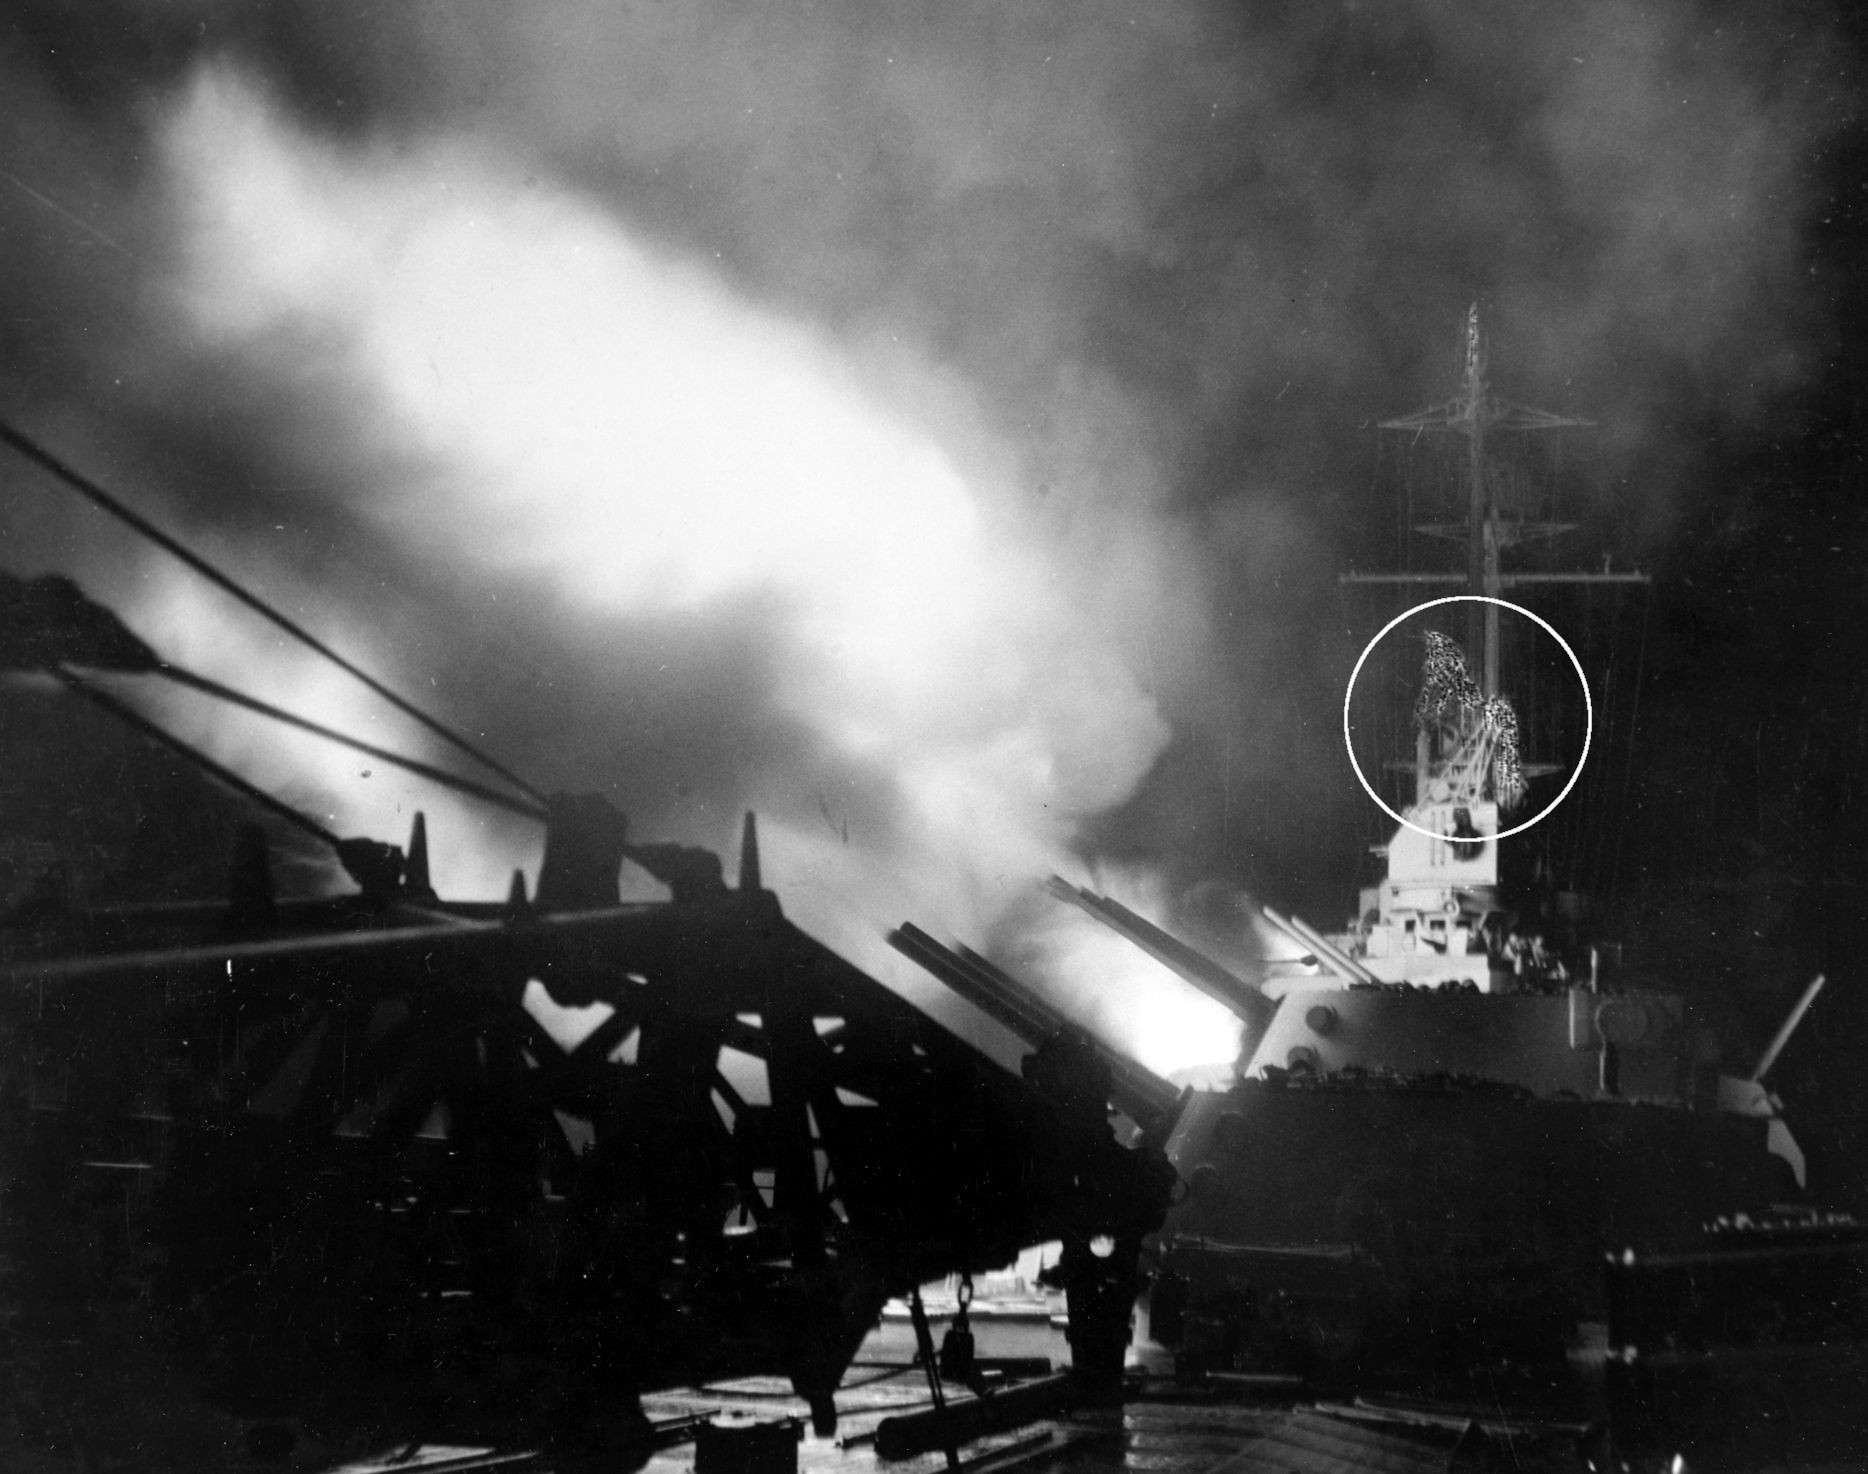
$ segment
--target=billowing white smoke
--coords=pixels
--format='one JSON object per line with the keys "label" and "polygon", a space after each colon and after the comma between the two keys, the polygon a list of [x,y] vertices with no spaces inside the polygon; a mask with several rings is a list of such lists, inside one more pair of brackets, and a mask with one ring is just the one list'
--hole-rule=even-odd
{"label": "billowing white smoke", "polygon": [[[1085,610],[1089,592],[1019,519],[1007,490],[964,475],[932,435],[877,399],[831,342],[738,298],[714,273],[657,251],[593,200],[485,150],[446,140],[395,152],[350,151],[303,134],[234,72],[200,71],[163,132],[176,251],[169,301],[176,333],[243,374],[318,397],[317,433],[341,437],[347,465],[367,464],[368,481],[345,492],[385,537],[461,576],[545,578],[573,618],[628,639],[633,622],[743,613],[761,620],[774,678],[756,697],[852,770],[887,774],[889,822],[850,827],[817,796],[786,790],[785,764],[765,754],[742,799],[762,810],[766,862],[792,914],[817,934],[916,991],[879,939],[903,917],[978,939],[1031,884],[1064,867],[1077,824],[1127,797],[1164,745],[1166,725],[1105,634],[1107,611]],[[383,719],[366,697],[328,679],[309,686],[301,662],[202,635],[214,623],[165,582],[131,613],[179,659],[385,741]],[[340,830],[398,838],[415,803],[445,807],[393,775],[344,756],[314,771]],[[485,889],[529,854],[476,817],[476,845],[437,844],[438,886]],[[1187,1062],[1171,1028],[1146,1035],[1143,1055],[1159,1067]],[[392,630],[369,637],[376,668],[409,684]],[[299,757],[248,751],[261,779],[306,776]],[[1216,1058],[1209,1017],[1192,1018],[1195,1058]]]}

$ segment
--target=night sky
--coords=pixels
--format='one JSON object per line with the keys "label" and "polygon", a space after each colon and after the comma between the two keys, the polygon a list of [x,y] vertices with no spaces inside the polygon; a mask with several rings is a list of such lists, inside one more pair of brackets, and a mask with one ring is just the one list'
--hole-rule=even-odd
{"label": "night sky", "polygon": [[[800,5],[18,3],[0,28],[0,413],[547,787],[608,792],[642,833],[730,849],[742,809],[760,810],[768,875],[795,918],[913,993],[878,939],[902,918],[987,948],[1080,999],[1160,1063],[1212,1020],[1142,980],[1085,984],[1086,944],[1032,892],[1056,868],[1200,931],[1250,895],[1336,926],[1352,901],[1355,851],[1380,831],[1339,744],[1341,692],[1358,649],[1393,610],[1345,596],[1336,574],[1395,557],[1388,449],[1371,426],[1452,394],[1465,307],[1480,302],[1502,393],[1599,424],[1577,463],[1574,542],[1549,556],[1643,567],[1655,581],[1620,607],[1556,603],[1615,699],[1604,753],[1540,852],[1566,882],[1591,887],[1634,967],[1694,994],[1744,1062],[1814,971],[1833,983],[1778,1079],[1841,1155],[1858,1149],[1868,857],[1868,689],[1861,492],[1862,33],[1846,6],[1687,3]],[[0,569],[72,574],[169,657],[425,757],[432,745],[10,457],[0,461]],[[428,809],[443,887],[496,895],[512,865],[536,866],[535,833],[152,691],[149,707],[235,765],[345,829],[399,840],[415,805]],[[52,741],[13,705],[8,811],[23,833],[57,819],[48,792],[118,796],[145,781],[61,728],[60,789],[18,776]],[[133,826],[144,890],[202,880],[196,837],[163,868],[164,803],[146,782]]]}

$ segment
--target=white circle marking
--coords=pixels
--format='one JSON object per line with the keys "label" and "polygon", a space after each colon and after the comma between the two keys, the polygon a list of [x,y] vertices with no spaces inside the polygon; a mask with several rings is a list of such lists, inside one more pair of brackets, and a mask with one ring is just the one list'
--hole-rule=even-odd
{"label": "white circle marking", "polygon": [[1352,671],[1346,691],[1343,713],[1344,740],[1353,771],[1373,802],[1398,823],[1430,838],[1446,838],[1413,822],[1388,806],[1374,790],[1355,759],[1350,722],[1350,708],[1356,681],[1365,662],[1376,646],[1397,626],[1418,613],[1442,605],[1459,602],[1479,602],[1493,604],[1525,616],[1553,637],[1573,664],[1585,695],[1586,729],[1582,754],[1562,791],[1538,815],[1510,829],[1488,837],[1499,841],[1522,832],[1540,822],[1562,803],[1576,783],[1587,760],[1593,733],[1593,703],[1589,684],[1577,655],[1556,629],[1534,612],[1507,601],[1489,596],[1465,594],[1444,597],[1416,605],[1394,618],[1367,644]]}

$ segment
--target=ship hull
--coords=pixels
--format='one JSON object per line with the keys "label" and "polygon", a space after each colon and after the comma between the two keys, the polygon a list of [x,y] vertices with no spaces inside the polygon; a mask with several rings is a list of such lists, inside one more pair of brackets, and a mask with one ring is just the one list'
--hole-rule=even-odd
{"label": "ship hull", "polygon": [[1494,1362],[1561,1362],[1580,1325],[1605,1320],[1604,1257],[1625,1247],[1683,1243],[1720,1215],[1763,1210],[1786,1195],[1783,1165],[1766,1151],[1765,1122],[1723,1114],[1624,1103],[1551,1100],[1477,1082],[1338,1079],[1304,1083],[1257,1080],[1194,1096],[1169,1150],[1189,1189],[1167,1224],[1154,1310],[1155,1335],[1196,1369],[1297,1371],[1324,1381],[1354,1381],[1389,1370],[1428,1370]]}

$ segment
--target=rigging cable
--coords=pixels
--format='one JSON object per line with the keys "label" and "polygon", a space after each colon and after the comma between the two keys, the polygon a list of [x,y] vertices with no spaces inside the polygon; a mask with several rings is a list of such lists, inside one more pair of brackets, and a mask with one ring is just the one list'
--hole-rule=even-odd
{"label": "rigging cable", "polygon": [[[1612,828],[1619,823],[1615,775],[1600,757],[1596,769],[1586,775],[1586,790],[1579,790],[1580,806],[1573,861],[1577,889],[1593,895],[1605,895],[1603,858]],[[1605,755],[1615,753],[1620,737],[1622,687],[1626,684],[1623,656],[1625,618],[1616,618],[1612,607],[1604,616],[1608,656],[1594,694],[1594,712],[1600,752]],[[1587,591],[1593,611],[1595,595],[1593,589]]]}
{"label": "rigging cable", "polygon": [[157,666],[154,673],[204,693],[322,737],[514,813],[543,822],[549,817],[545,809],[422,762],[371,744],[174,665],[164,663]]}
{"label": "rigging cable", "polygon": [[[1600,893],[1599,864],[1588,858],[1591,846],[1606,828],[1613,805],[1610,785],[1602,781],[1600,758],[1597,771],[1586,776],[1586,787],[1578,793],[1577,813],[1573,816],[1566,859],[1571,888],[1585,893]],[[1601,751],[1613,752],[1620,711],[1617,688],[1620,669],[1621,623],[1612,607],[1603,611],[1600,623],[1607,631],[1606,679],[1601,682]],[[1585,585],[1582,593],[1585,605],[1585,644],[1592,657],[1598,648],[1597,594],[1593,585]]]}
{"label": "rigging cable", "polygon": [[[1587,855],[1585,889],[1596,895],[1610,896],[1603,859],[1612,831],[1623,825],[1626,794],[1617,794],[1615,773],[1600,765],[1592,779],[1585,813],[1589,823],[1579,842],[1579,855]],[[1612,609],[1606,617],[1609,646],[1607,677],[1601,684],[1598,719],[1601,727],[1601,749],[1604,754],[1614,754],[1621,742],[1626,677],[1622,676],[1626,618],[1615,618]]]}
{"label": "rigging cable", "polygon": [[116,716],[127,724],[200,766],[217,780],[252,800],[276,816],[324,842],[336,851],[342,843],[339,836],[305,814],[227,768],[165,729],[113,695],[94,685],[63,665],[47,666],[48,672],[74,692]]}
{"label": "rigging cable", "polygon": [[151,540],[242,603],[348,673],[391,704],[541,804],[547,801],[545,795],[465,738],[390,689],[289,618],[6,422],[0,419],[0,440],[62,481],[66,486]]}
{"label": "rigging cable", "polygon": [[1635,756],[1636,726],[1653,598],[1650,592],[1643,597],[1643,613],[1634,687],[1631,698],[1626,741],[1627,756],[1624,769],[1622,819],[1616,828],[1616,840],[1609,874],[1610,894],[1618,882],[1626,823],[1626,813],[1633,800],[1633,779]]}

